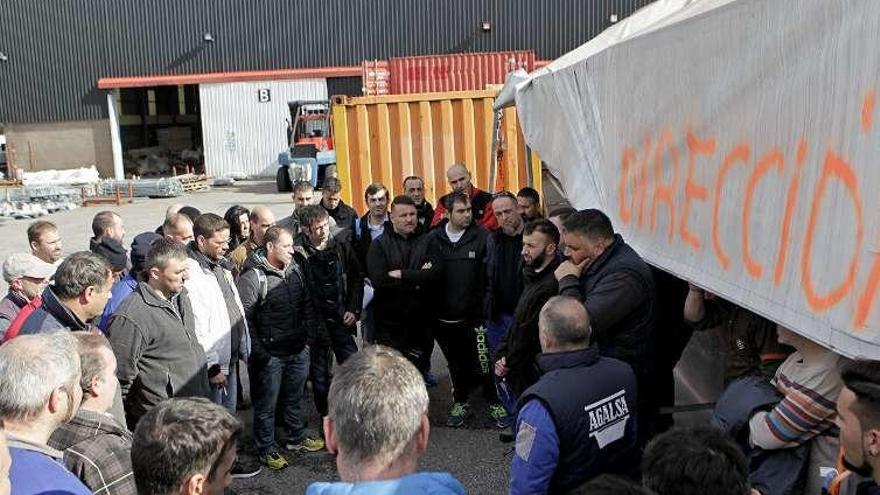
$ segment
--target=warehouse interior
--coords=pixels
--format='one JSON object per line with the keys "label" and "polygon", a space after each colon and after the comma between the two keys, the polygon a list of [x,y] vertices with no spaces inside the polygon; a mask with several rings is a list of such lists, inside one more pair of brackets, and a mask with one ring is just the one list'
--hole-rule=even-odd
{"label": "warehouse interior", "polygon": [[203,147],[198,85],[191,84],[117,89],[113,91],[118,113],[120,142],[123,156],[123,168],[126,176],[136,175],[145,177],[174,175],[189,172],[204,173]]}

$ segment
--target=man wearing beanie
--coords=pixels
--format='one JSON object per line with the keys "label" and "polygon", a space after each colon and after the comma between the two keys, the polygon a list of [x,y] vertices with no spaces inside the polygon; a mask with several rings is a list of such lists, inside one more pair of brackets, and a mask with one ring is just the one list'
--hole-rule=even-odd
{"label": "man wearing beanie", "polygon": [[111,299],[105,307],[98,326],[102,331],[106,333],[112,315],[125,298],[134,291],[137,286],[141,273],[144,270],[147,254],[155,241],[163,237],[155,232],[145,232],[136,236],[132,243],[130,252],[131,270],[120,280],[115,283],[111,291]]}
{"label": "man wearing beanie", "polygon": [[119,279],[128,267],[128,260],[125,249],[122,243],[124,238],[125,232],[122,218],[116,213],[109,211],[102,211],[95,215],[92,222],[92,227],[94,236],[90,241],[90,251],[105,258],[111,266],[115,279]]}

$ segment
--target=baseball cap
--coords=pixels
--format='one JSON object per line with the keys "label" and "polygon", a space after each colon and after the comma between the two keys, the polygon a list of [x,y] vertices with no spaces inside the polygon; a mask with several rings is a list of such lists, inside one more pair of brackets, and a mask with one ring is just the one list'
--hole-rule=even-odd
{"label": "baseball cap", "polygon": [[57,267],[40,259],[33,255],[26,253],[14,253],[7,258],[3,264],[3,277],[8,284],[13,280],[27,277],[41,279],[50,279],[54,274]]}

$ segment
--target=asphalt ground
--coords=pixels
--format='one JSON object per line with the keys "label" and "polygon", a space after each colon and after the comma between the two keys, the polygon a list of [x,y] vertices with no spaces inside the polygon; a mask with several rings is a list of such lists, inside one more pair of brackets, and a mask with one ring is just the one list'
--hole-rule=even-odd
{"label": "asphalt ground", "polygon": [[[427,471],[448,471],[460,480],[471,495],[507,493],[512,446],[498,441],[499,432],[489,418],[486,404],[476,391],[472,400],[473,415],[464,428],[448,428],[444,426],[452,400],[447,366],[439,348],[435,348],[432,361],[439,386],[429,389],[431,434],[428,450],[421,461],[421,469]],[[92,218],[98,211],[111,210],[120,214],[126,223],[126,245],[139,233],[153,230],[163,222],[166,208],[174,202],[198,207],[202,212],[212,212],[223,215],[230,206],[237,204],[250,208],[260,205],[269,207],[279,219],[289,215],[292,209],[289,193],[276,193],[274,181],[243,181],[229,187],[215,188],[209,191],[188,194],[178,198],[149,199],[137,198],[132,204],[91,206],[41,217],[58,225],[64,244],[65,254],[88,249]],[[676,395],[678,405],[712,401],[720,385],[721,340],[714,333],[706,332],[694,336],[676,371]],[[234,481],[232,488],[239,494],[302,494],[310,482],[336,480],[335,460],[328,452],[305,454],[291,453],[287,456],[291,465],[283,471],[265,470],[253,478]],[[17,220],[0,217],[0,260],[15,252],[29,252],[25,230],[32,220]],[[246,425],[240,448],[242,456],[253,459],[254,454],[250,437],[251,411],[239,411],[239,416]],[[707,412],[703,410],[675,415],[676,423],[701,423],[707,421]],[[309,396],[304,405],[311,433],[317,433],[321,423]],[[8,286],[0,279],[0,291],[5,292]]]}
{"label": "asphalt ground", "polygon": [[[430,398],[429,413],[431,431],[428,450],[421,460],[420,469],[426,471],[444,471],[452,473],[463,484],[470,494],[494,494],[507,493],[509,469],[513,445],[499,442],[499,433],[488,413],[488,405],[476,391],[471,401],[473,414],[463,428],[449,428],[445,425],[452,399],[447,366],[438,347],[432,357],[432,370],[439,382],[437,386],[428,389]],[[238,494],[302,494],[310,482],[337,480],[334,456],[326,452],[310,453],[297,453],[287,452],[286,456],[291,466],[281,471],[272,471],[264,467],[262,472],[253,478],[234,481],[232,487]],[[255,454],[250,439],[251,411],[239,411],[239,416],[246,424],[244,439],[239,443],[241,456],[254,460]],[[303,408],[308,415],[308,432],[315,435],[322,424],[310,395],[304,399]]]}

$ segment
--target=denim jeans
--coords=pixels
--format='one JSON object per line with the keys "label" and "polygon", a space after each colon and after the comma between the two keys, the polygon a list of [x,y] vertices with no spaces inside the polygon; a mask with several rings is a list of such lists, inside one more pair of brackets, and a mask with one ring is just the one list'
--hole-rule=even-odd
{"label": "denim jeans", "polygon": [[323,417],[328,414],[328,405],[327,401],[331,379],[331,368],[333,356],[335,355],[337,363],[341,364],[352,355],[359,351],[353,337],[345,327],[338,325],[329,329],[331,336],[331,346],[310,346],[310,375],[316,408],[319,414]]}
{"label": "denim jeans", "polygon": [[264,351],[252,354],[248,367],[250,375],[251,391],[254,413],[254,443],[259,454],[264,455],[279,449],[275,437],[275,421],[276,405],[280,399],[284,413],[283,423],[286,431],[286,442],[299,444],[305,437],[305,431],[301,404],[305,382],[309,372],[309,350],[305,348],[298,353],[283,357],[271,356]]}
{"label": "denim jeans", "polygon": [[229,372],[227,376],[227,382],[225,386],[221,387],[211,384],[210,397],[211,401],[226,408],[231,414],[235,415],[237,406],[238,384],[239,377],[238,360],[229,366]]}

